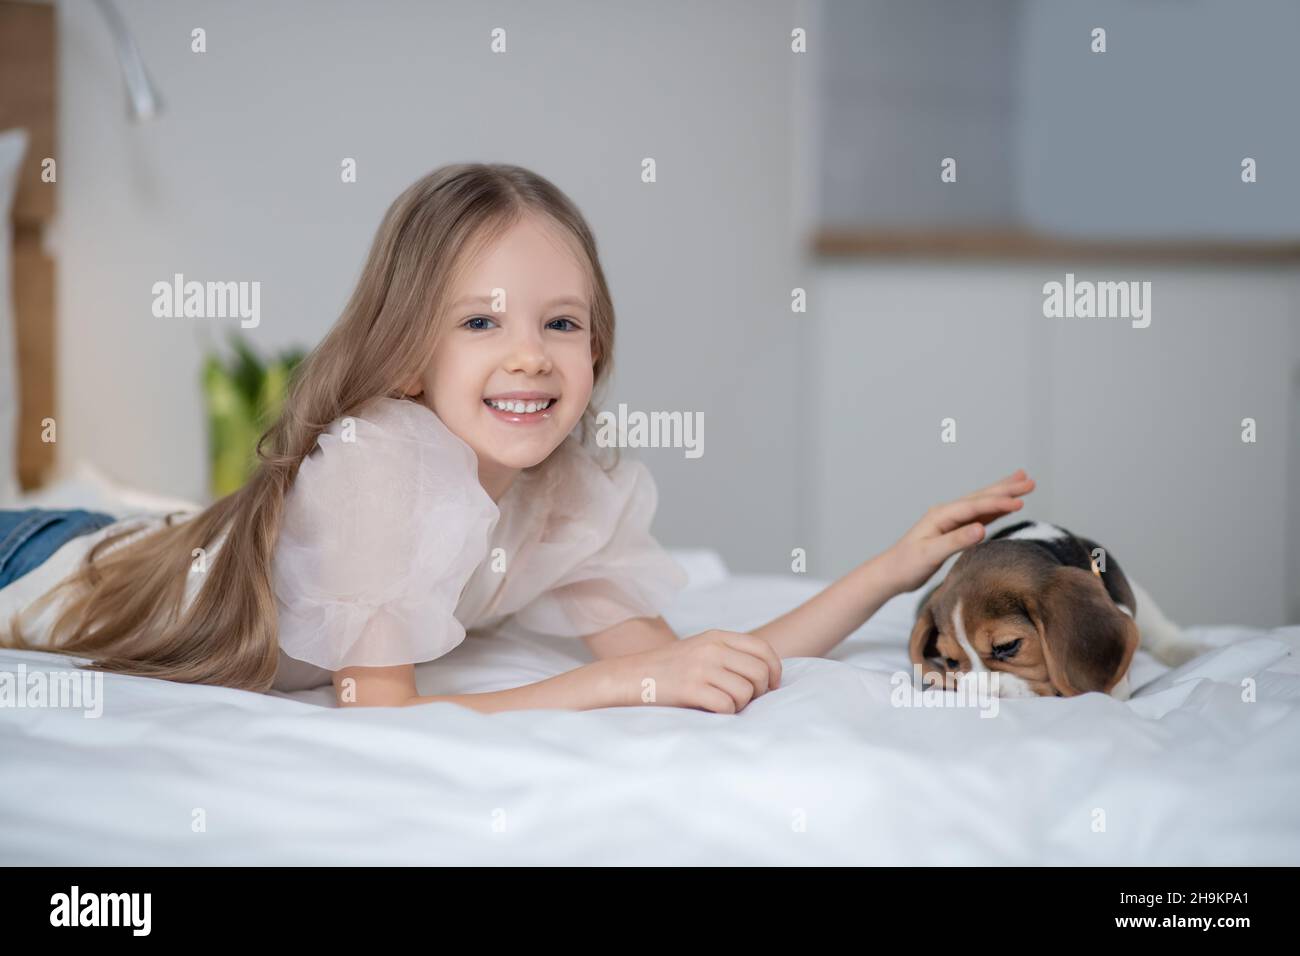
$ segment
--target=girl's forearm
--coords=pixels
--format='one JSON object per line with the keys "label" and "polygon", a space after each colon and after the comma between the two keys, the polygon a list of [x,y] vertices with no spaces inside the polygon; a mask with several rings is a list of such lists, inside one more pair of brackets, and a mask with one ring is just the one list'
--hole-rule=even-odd
{"label": "girl's forearm", "polygon": [[538,682],[495,692],[428,696],[414,695],[402,703],[406,706],[438,702],[450,702],[485,713],[532,709],[552,709],[583,710],[619,706],[626,703],[620,691],[616,660],[600,660]]}
{"label": "girl's forearm", "polygon": [[[900,590],[888,558],[882,555],[863,563],[794,610],[750,632],[765,639],[782,658],[823,656],[874,614],[882,604]],[[410,696],[402,705],[451,702],[485,713],[532,709],[583,710],[627,705],[638,701],[637,686],[624,678],[625,657],[609,657],[541,681],[501,691],[458,695]]]}
{"label": "girl's forearm", "polygon": [[821,657],[860,627],[891,597],[900,590],[887,557],[881,555],[867,561],[839,579],[797,608],[751,632],[766,639],[781,657]]}

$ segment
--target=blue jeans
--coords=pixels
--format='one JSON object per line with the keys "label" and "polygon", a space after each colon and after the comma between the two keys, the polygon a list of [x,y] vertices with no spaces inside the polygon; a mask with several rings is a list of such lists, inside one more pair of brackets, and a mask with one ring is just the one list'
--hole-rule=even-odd
{"label": "blue jeans", "polygon": [[0,588],[6,586],[39,566],[64,544],[77,536],[95,531],[117,520],[112,515],[78,509],[49,509],[33,508],[24,510],[0,509]]}

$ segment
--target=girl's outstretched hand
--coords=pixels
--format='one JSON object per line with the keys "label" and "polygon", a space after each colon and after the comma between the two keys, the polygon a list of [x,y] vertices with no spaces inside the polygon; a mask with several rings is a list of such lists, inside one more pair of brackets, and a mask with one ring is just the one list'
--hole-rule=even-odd
{"label": "girl's outstretched hand", "polygon": [[698,709],[723,714],[735,714],[742,710],[755,698],[779,686],[782,672],[781,659],[765,639],[746,633],[710,630],[652,650],[609,659],[597,663],[616,674],[619,703],[625,705],[644,704]]}
{"label": "girl's outstretched hand", "polygon": [[1035,482],[1020,470],[990,485],[951,502],[931,507],[920,521],[882,555],[895,579],[899,591],[911,591],[921,586],[953,554],[984,539],[985,525],[1021,508],[1023,504],[1019,497],[1034,490]]}

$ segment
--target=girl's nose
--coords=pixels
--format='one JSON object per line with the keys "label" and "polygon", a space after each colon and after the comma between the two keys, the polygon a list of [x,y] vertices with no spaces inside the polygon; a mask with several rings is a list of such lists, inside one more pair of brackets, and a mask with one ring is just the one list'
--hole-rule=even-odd
{"label": "girl's nose", "polygon": [[509,347],[508,367],[532,373],[543,372],[549,370],[550,362],[545,343],[541,336],[535,331],[525,331],[512,336]]}

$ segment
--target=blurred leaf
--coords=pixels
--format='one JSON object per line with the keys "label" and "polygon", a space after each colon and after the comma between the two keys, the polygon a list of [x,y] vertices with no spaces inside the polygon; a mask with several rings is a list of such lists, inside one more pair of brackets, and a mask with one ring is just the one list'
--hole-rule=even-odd
{"label": "blurred leaf", "polygon": [[226,358],[210,353],[204,358],[201,379],[207,409],[211,489],[214,496],[220,497],[237,490],[246,482],[256,465],[256,443],[261,434],[281,414],[293,371],[306,355],[302,349],[287,350],[268,362],[263,360],[246,341],[233,334],[230,339],[234,357]]}
{"label": "blurred leaf", "polygon": [[236,353],[236,363],[234,371],[234,378],[241,392],[251,405],[256,402],[260,392],[261,383],[265,373],[265,368],[262,362],[245,341],[232,334],[231,341]]}

